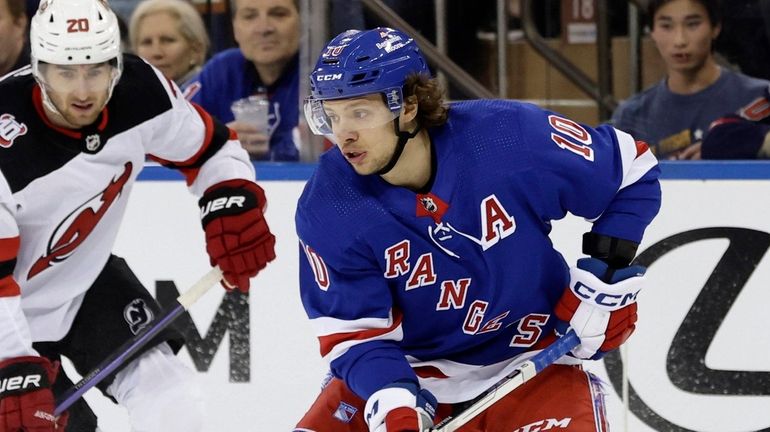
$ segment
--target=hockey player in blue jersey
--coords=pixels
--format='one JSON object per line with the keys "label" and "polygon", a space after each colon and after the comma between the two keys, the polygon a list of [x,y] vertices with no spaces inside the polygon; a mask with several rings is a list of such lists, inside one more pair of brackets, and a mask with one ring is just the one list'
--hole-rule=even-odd
{"label": "hockey player in blue jersey", "polygon": [[[554,419],[554,425],[573,431],[605,431],[606,423],[598,379],[581,369],[581,359],[597,359],[622,344],[634,329],[636,318],[635,296],[643,285],[643,268],[630,265],[644,231],[658,211],[661,201],[657,162],[645,144],[607,125],[591,129],[554,113],[520,102],[483,100],[444,104],[441,90],[414,41],[396,29],[343,32],[327,44],[310,76],[312,96],[305,102],[305,115],[314,132],[328,136],[337,145],[323,155],[299,201],[295,219],[299,238],[301,300],[319,338],[321,355],[330,363],[331,378],[295,431],[423,432],[436,421],[461,409],[533,354],[572,327],[582,342],[572,353],[468,423],[461,431],[512,432]],[[593,221],[592,231],[583,236],[584,258],[571,268],[548,238],[552,222],[569,212]]]}

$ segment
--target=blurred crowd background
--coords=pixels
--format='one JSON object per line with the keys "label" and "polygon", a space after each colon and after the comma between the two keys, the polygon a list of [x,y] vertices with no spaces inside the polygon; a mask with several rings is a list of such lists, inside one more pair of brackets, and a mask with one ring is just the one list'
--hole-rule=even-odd
{"label": "blurred crowd background", "polygon": [[[305,132],[301,102],[308,91],[307,73],[327,39],[345,30],[386,26],[399,28],[416,38],[429,59],[432,70],[448,83],[450,100],[481,98],[512,98],[534,103],[591,126],[606,121],[650,144],[660,159],[762,159],[770,157],[770,104],[767,99],[770,70],[770,0],[254,0],[110,0],[110,5],[122,19],[124,50],[140,56],[155,66],[193,101],[233,128],[254,160],[312,162],[332,145]],[[39,0],[0,0],[0,75],[29,63],[28,24]],[[232,103],[245,98],[261,100],[267,114],[266,124],[233,115]]]}

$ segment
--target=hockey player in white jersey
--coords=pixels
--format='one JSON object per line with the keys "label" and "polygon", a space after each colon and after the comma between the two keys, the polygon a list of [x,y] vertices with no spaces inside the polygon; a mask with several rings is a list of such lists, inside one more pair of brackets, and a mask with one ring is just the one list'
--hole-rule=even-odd
{"label": "hockey player in white jersey", "polygon": [[[508,432],[540,429],[597,432],[606,430],[601,391],[596,378],[580,368],[581,359],[596,359],[621,345],[632,333],[637,316],[635,297],[642,286],[644,269],[631,264],[644,231],[658,211],[661,201],[657,162],[645,144],[607,125],[591,128],[535,106],[507,100],[481,100],[443,104],[442,91],[413,40],[398,30],[382,28],[341,33],[327,44],[311,74],[311,95],[304,107],[309,126],[337,143],[321,158],[297,205],[296,226],[300,241],[300,287],[303,304],[319,339],[321,355],[330,363],[332,377],[295,430],[305,432],[422,432],[438,420],[456,414],[508,373],[571,328],[581,341],[572,353],[487,409],[459,430],[471,432]],[[570,267],[548,238],[552,222],[569,212],[593,221],[592,230],[582,238],[585,257]]]}
{"label": "hockey player in white jersey", "polygon": [[[159,306],[130,270],[123,259],[110,254],[132,186],[147,156],[184,174],[191,192],[200,198],[202,224],[211,264],[220,266],[226,287],[248,291],[249,279],[274,259],[274,239],[264,218],[265,196],[255,180],[254,167],[232,132],[201,109],[187,102],[175,85],[138,57],[121,53],[117,18],[104,0],[43,0],[31,22],[31,65],[0,80],[0,431],[58,431],[87,432],[97,430],[97,419],[83,399],[58,418],[53,416],[55,397],[73,385],[57,366],[62,355],[70,359],[80,374],[86,374],[159,313]],[[183,343],[177,331],[167,329],[111,376],[96,386],[128,410],[133,432],[199,431],[203,420],[202,394],[191,371],[174,355]],[[214,200],[235,205],[211,205]]]}

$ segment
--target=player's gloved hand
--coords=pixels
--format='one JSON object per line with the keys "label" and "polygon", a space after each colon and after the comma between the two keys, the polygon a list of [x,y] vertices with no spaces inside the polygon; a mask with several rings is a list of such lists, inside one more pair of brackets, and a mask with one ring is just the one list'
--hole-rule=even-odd
{"label": "player's gloved hand", "polygon": [[646,270],[643,266],[636,265],[612,270],[604,261],[594,258],[583,258],[578,260],[577,266],[570,269],[570,283],[555,308],[555,313],[559,321],[555,330],[562,335],[571,329],[579,336],[581,344],[571,352],[577,358],[598,360],[608,352],[618,348],[634,331],[637,318],[637,309],[636,298],[644,283],[644,274]]}
{"label": "player's gloved hand", "polygon": [[56,377],[58,369],[58,363],[52,363],[44,357],[29,356],[10,359],[0,362],[0,431],[19,432],[40,432],[63,431],[67,421],[67,412],[58,417],[54,417],[55,402],[51,387]]}
{"label": "player's gloved hand", "polygon": [[219,183],[209,188],[199,201],[202,223],[206,238],[207,250],[212,267],[218,264],[223,273],[225,287],[229,289],[236,287],[244,293],[248,291],[250,286],[249,278],[253,277],[271,261],[275,258],[275,237],[271,233],[263,215],[266,204],[264,192],[260,187],[251,181],[236,179]]}
{"label": "player's gloved hand", "polygon": [[422,432],[428,430],[433,424],[437,402],[436,398],[427,390],[421,389],[415,382],[397,382],[387,386],[371,395],[365,406],[365,416],[370,432]]}

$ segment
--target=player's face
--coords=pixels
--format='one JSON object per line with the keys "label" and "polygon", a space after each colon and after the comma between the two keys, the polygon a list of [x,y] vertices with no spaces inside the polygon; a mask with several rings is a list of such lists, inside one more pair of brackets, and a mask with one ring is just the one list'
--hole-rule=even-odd
{"label": "player's face", "polygon": [[358,174],[366,175],[375,173],[387,165],[394,153],[397,141],[392,121],[394,116],[383,101],[381,94],[374,94],[352,99],[330,100],[324,102],[324,109],[329,120],[334,134],[333,138],[342,153]]}
{"label": "player's face", "polygon": [[61,115],[61,119],[55,115],[50,119],[61,126],[75,129],[89,125],[95,121],[107,101],[108,95],[114,72],[114,67],[108,63],[88,65],[62,65],[46,64],[40,66],[43,80],[48,96]]}
{"label": "player's face", "polygon": [[135,48],[136,54],[144,58],[151,64],[159,69],[168,79],[175,80],[182,78],[196,65],[200,50],[190,42],[181,32],[179,20],[167,12],[158,12],[145,16],[138,27],[136,36],[137,44]]}
{"label": "player's face", "polygon": [[267,67],[276,66],[282,68],[295,54],[299,48],[300,26],[299,12],[295,6],[294,0],[235,0],[236,10],[233,19],[233,26],[234,36],[245,57],[259,67]]}
{"label": "player's face", "polygon": [[702,69],[711,56],[712,41],[718,36],[721,27],[712,25],[705,7],[696,0],[673,0],[666,4],[656,11],[653,23],[652,37],[669,71],[693,73]]}

